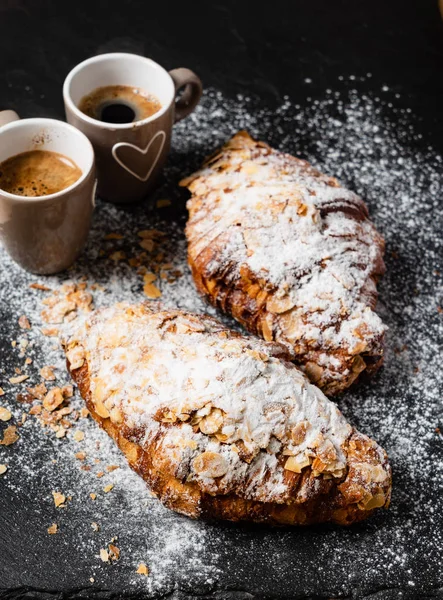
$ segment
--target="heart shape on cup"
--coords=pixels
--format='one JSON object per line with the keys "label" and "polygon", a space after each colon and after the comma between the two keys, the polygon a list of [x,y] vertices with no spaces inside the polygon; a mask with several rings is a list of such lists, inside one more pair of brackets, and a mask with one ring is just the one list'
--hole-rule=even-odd
{"label": "heart shape on cup", "polygon": [[[142,149],[130,143],[124,142],[120,142],[115,144],[112,149],[112,154],[117,163],[133,176],[145,183],[149,178],[156,165],[164,146],[166,138],[166,134],[162,129],[153,136],[145,148]],[[161,141],[157,152],[154,159],[151,164],[147,173],[143,176],[137,173],[121,160],[117,153],[118,149],[124,147],[128,147],[141,154],[147,155],[151,146],[158,137],[160,137]]]}

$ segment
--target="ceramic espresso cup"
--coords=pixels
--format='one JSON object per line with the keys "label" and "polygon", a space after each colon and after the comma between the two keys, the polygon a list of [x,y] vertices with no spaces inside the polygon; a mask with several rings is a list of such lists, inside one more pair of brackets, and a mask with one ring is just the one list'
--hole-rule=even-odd
{"label": "ceramic espresso cup", "polygon": [[51,274],[64,270],[72,264],[84,247],[89,230],[94,203],[96,180],[94,154],[92,146],[87,137],[74,127],[61,121],[43,118],[33,118],[20,120],[17,114],[12,111],[2,111],[0,115],[0,163],[16,155],[33,150],[42,150],[56,152],[70,159],[78,166],[82,174],[73,184],[58,192],[43,196],[28,196],[16,195],[0,189],[0,239],[10,256],[25,269],[38,274]]}
{"label": "ceramic espresso cup", "polygon": [[[91,141],[95,150],[98,178],[98,195],[105,200],[117,203],[125,203],[140,200],[152,190],[166,160],[170,145],[173,124],[190,114],[198,104],[202,91],[201,80],[189,69],[179,68],[169,72],[149,58],[125,53],[110,53],[93,57],[77,65],[68,75],[64,83],[63,92],[67,121],[82,131]],[[139,121],[118,124],[106,122],[90,117],[79,110],[78,106],[82,98],[98,88],[115,85],[135,86],[153,95],[160,101],[161,108],[151,116]],[[184,86],[182,97],[175,102],[176,92]]]}

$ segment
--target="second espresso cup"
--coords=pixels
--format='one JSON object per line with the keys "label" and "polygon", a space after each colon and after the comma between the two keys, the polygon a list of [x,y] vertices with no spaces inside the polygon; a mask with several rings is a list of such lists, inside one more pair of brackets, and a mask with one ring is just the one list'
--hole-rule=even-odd
{"label": "second espresso cup", "polygon": [[[198,103],[202,92],[201,80],[191,70],[180,68],[168,72],[151,59],[137,55],[122,53],[110,53],[93,57],[77,65],[68,75],[64,83],[63,92],[67,121],[82,131],[91,141],[95,150],[98,178],[98,195],[105,200],[117,203],[125,203],[140,200],[152,190],[166,160],[169,150],[173,124],[191,113]],[[117,85],[138,88],[156,97],[162,107],[152,115],[144,119],[128,123],[110,123],[87,116],[78,108],[81,100],[96,89]],[[175,100],[177,90],[184,87],[181,99]]]}

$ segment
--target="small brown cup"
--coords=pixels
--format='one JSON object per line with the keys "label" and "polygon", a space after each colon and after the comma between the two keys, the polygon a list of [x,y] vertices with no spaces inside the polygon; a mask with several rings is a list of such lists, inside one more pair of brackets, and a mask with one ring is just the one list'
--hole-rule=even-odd
{"label": "small brown cup", "polygon": [[40,274],[51,274],[64,270],[72,264],[84,247],[90,227],[91,217],[93,210],[96,184],[94,154],[93,149],[88,139],[79,130],[64,122],[50,119],[38,118],[20,120],[17,114],[12,111],[2,111],[0,115],[0,163],[15,155],[32,150],[44,150],[56,152],[70,158],[82,171],[82,175],[74,184],[59,192],[45,196],[29,197],[12,194],[0,189],[0,238],[9,255],[26,270]]}
{"label": "small brown cup", "polygon": [[[105,200],[117,203],[125,203],[140,200],[152,190],[165,163],[169,150],[173,124],[190,114],[199,102],[202,92],[202,85],[198,76],[188,69],[180,68],[168,72],[149,58],[127,53],[112,53],[95,56],[77,65],[68,75],[64,83],[63,92],[67,121],[82,131],[91,141],[95,151],[98,176],[98,195]],[[155,95],[161,103],[161,109],[150,117],[139,121],[122,124],[107,123],[91,118],[80,111],[78,106],[82,98],[97,88],[112,85],[126,85],[140,88]],[[184,91],[180,99],[175,101],[176,92],[184,86]]]}

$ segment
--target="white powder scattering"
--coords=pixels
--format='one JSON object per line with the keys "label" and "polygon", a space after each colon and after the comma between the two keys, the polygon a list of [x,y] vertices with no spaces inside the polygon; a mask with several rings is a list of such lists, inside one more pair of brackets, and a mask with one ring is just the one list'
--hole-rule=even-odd
{"label": "white powder scattering", "polygon": [[[17,502],[31,494],[38,504],[41,527],[34,530],[31,544],[39,546],[38,557],[29,552],[26,573],[15,585],[34,585],[42,555],[52,556],[49,541],[66,538],[71,554],[65,559],[84,566],[72,576],[77,587],[109,588],[111,579],[122,593],[139,589],[150,598],[177,590],[203,594],[215,589],[251,589],[272,596],[275,577],[279,579],[279,591],[287,596],[324,590],[329,596],[373,593],[386,586],[421,593],[442,586],[440,565],[443,559],[442,510],[443,455],[441,393],[443,385],[441,362],[443,331],[443,264],[442,157],[422,142],[419,124],[409,109],[389,91],[375,90],[371,95],[352,88],[345,92],[328,91],[299,109],[289,98],[276,108],[264,108],[251,98],[229,98],[214,90],[207,91],[194,115],[174,126],[173,149],[162,186],[146,204],[125,210],[99,202],[87,249],[72,269],[62,276],[44,278],[25,273],[0,250],[0,385],[5,391],[0,404],[13,412],[13,419],[0,427],[16,423],[29,406],[16,403],[16,393],[40,382],[39,368],[54,364],[57,386],[69,382],[57,339],[40,335],[42,298],[49,293],[27,287],[34,281],[56,288],[65,280],[78,281],[84,274],[90,283],[105,287],[92,292],[96,306],[107,306],[119,300],[134,302],[144,299],[142,275],[125,260],[111,260],[109,254],[121,250],[130,258],[140,252],[138,230],[155,228],[166,233],[163,260],[184,274],[171,283],[159,276],[156,281],[166,305],[214,314],[197,295],[187,270],[184,234],[186,192],[177,188],[178,180],[198,168],[202,159],[242,127],[281,150],[306,158],[323,171],[338,178],[367,201],[373,221],[387,241],[387,272],[381,282],[378,311],[388,328],[385,366],[373,381],[345,394],[338,404],[352,423],[387,449],[395,473],[392,506],[361,527],[282,530],[213,525],[188,520],[162,508],[128,466],[112,441],[89,419],[80,418],[75,427],[86,434],[83,442],[49,436],[32,416],[17,430],[21,438],[10,447],[0,447],[0,463],[9,465],[1,480],[2,496]],[[121,558],[112,566],[96,558],[115,535]],[[55,490],[73,498],[64,509],[54,509],[51,492]],[[8,383],[18,367],[31,378],[18,386]],[[24,314],[30,320],[31,330],[20,329],[17,319]],[[142,561],[150,569],[147,578],[134,572]],[[57,574],[49,573],[45,584],[56,590]],[[157,210],[156,200],[168,198],[173,204]],[[48,537],[47,528],[56,521],[59,533]],[[123,239],[103,240],[112,231],[123,235]],[[74,457],[80,450],[88,454],[84,462]],[[77,396],[71,404],[78,410],[83,404]],[[106,495],[102,489],[111,482],[115,487]],[[104,467],[111,464],[121,467],[109,473]],[[91,521],[100,524],[99,532],[92,531]],[[25,357],[33,358],[32,364],[24,365]],[[95,502],[88,494],[97,493]]]}

